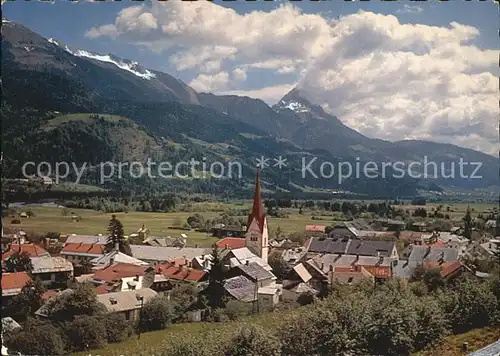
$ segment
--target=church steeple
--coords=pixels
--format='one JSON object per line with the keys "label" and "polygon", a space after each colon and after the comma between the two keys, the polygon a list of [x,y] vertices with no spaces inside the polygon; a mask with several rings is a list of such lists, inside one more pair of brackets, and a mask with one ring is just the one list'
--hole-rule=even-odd
{"label": "church steeple", "polygon": [[263,221],[264,217],[263,208],[261,197],[260,178],[260,170],[258,170],[256,175],[255,192],[254,190],[253,204],[252,211],[248,218],[247,225],[247,231],[250,226],[254,218],[259,222],[259,226],[262,232],[263,226]]}
{"label": "church steeple", "polygon": [[247,231],[245,235],[245,245],[254,253],[263,259],[267,264],[268,250],[268,233],[267,220],[263,210],[263,206],[261,198],[260,177],[260,172],[257,171],[255,188],[252,211],[248,218]]}

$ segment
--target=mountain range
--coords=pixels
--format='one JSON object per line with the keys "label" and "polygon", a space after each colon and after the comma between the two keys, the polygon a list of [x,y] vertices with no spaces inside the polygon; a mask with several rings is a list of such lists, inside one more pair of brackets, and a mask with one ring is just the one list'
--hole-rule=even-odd
{"label": "mountain range", "polygon": [[[99,54],[72,48],[53,38],[45,38],[18,23],[2,20],[2,124],[5,138],[3,148],[6,175],[19,176],[21,163],[36,156],[37,160],[89,162],[95,165],[104,160],[143,160],[152,155],[160,159],[187,159],[193,156],[216,160],[240,160],[245,174],[242,179],[202,182],[174,181],[179,187],[234,192],[251,184],[256,158],[263,156],[270,158],[281,156],[288,158],[287,170],[263,169],[263,177],[270,190],[303,191],[318,189],[340,189],[367,195],[414,195],[419,190],[481,189],[498,186],[498,159],[486,154],[457,146],[417,140],[392,142],[367,137],[348,127],[338,118],[326,112],[298,88],[294,89],[271,107],[261,100],[247,97],[199,93],[171,75],[142,67],[139,63],[119,58],[111,54]],[[301,171],[303,157],[319,157],[313,166],[317,173],[321,162],[397,162],[405,163],[431,161],[443,164],[448,174],[452,163],[458,165],[460,158],[465,162],[481,162],[480,179],[465,179],[457,174],[452,178],[351,178],[339,184],[336,178],[302,178]],[[472,173],[474,167],[465,167],[466,174]],[[92,184],[92,173],[84,178]]]}

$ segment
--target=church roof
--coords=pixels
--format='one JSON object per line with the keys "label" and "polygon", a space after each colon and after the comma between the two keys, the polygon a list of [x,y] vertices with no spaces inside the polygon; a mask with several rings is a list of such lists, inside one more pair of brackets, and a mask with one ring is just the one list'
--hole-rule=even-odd
{"label": "church roof", "polygon": [[265,217],[263,211],[263,206],[261,197],[260,180],[260,171],[257,171],[253,203],[252,211],[248,218],[247,229],[249,229],[254,219],[256,219],[259,225],[261,232],[263,231],[264,227],[264,223]]}

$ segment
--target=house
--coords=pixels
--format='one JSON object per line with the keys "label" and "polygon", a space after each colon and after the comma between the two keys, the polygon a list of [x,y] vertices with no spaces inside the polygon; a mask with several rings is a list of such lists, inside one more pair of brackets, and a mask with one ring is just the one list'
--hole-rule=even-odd
{"label": "house", "polygon": [[214,226],[211,230],[213,238],[214,237],[223,238],[227,237],[244,238],[246,231],[246,226],[241,226],[237,225],[227,226],[223,224],[218,224],[220,225]]}
{"label": "house", "polygon": [[79,243],[66,243],[60,253],[61,257],[62,256],[75,265],[81,265],[85,262],[90,262],[90,261],[103,255],[106,253],[106,248],[104,244],[96,243],[90,244],[81,242]]}
{"label": "house", "polygon": [[307,232],[312,232],[321,233],[321,234],[325,233],[326,226],[322,225],[306,225],[305,230]]}
{"label": "house", "polygon": [[193,268],[206,271],[210,271],[211,267],[212,255],[209,253],[205,253],[200,256],[197,256],[191,260],[192,268]]}
{"label": "house", "polygon": [[[157,247],[175,247],[182,248],[186,246],[187,241],[186,234],[181,234],[185,236],[182,236],[173,238],[171,237],[160,237],[150,236],[146,238],[143,242],[143,244],[144,244]],[[132,235],[129,236],[132,237]]]}
{"label": "house", "polygon": [[440,232],[438,236],[438,240],[444,243],[444,247],[454,248],[458,250],[459,250],[459,254],[462,255],[466,253],[467,247],[470,243],[470,240],[462,236],[461,236],[447,232]]}
{"label": "house", "polygon": [[124,291],[111,293],[101,294],[97,295],[97,300],[105,306],[109,313],[123,314],[126,320],[137,321],[140,317],[140,311],[144,305],[153,298],[159,294],[150,288],[144,288],[144,289]]}
{"label": "house", "polygon": [[267,270],[256,262],[251,262],[251,263],[247,260],[245,264],[241,264],[237,266],[229,271],[228,276],[231,277],[242,275],[246,277],[252,281],[252,282],[257,283],[261,287],[265,287],[277,285],[276,284],[277,277],[271,272]]}
{"label": "house", "polygon": [[149,263],[142,261],[131,256],[125,254],[115,249],[114,250],[106,254],[100,256],[91,260],[90,262],[95,269],[101,268],[118,263],[131,264],[141,266],[149,266]]}
{"label": "house", "polygon": [[73,280],[73,265],[63,257],[58,257],[45,256],[41,257],[37,257],[31,258],[32,268],[31,272],[34,278],[39,278],[42,284],[48,289],[55,288],[65,288],[69,287]]}
{"label": "house", "polygon": [[[100,294],[117,291],[133,290],[148,287],[153,283],[154,277],[154,273],[152,268],[148,270],[148,268],[144,266],[140,266],[132,264],[118,263],[101,269],[95,272],[92,277],[87,280],[96,286],[96,292]],[[143,279],[147,272],[149,272],[149,278]]]}
{"label": "house", "polygon": [[225,250],[221,252],[221,262],[223,265],[226,272],[233,268],[239,265],[248,263],[255,262],[265,268],[266,270],[270,271],[273,269],[268,265],[267,261],[264,261],[263,259],[252,252],[246,247],[241,248],[237,249],[232,250],[232,249]]}
{"label": "house", "polygon": [[317,268],[319,268],[322,273],[327,273],[332,267],[337,268],[341,268],[362,267],[373,276],[376,280],[392,278],[391,265],[395,258],[385,257],[382,256],[378,257],[354,255],[338,255],[324,254],[326,255],[319,256],[307,261],[305,265],[307,267],[313,265]]}
{"label": "house", "polygon": [[480,244],[475,250],[476,253],[478,253],[486,258],[494,258],[495,254],[500,250],[500,237],[498,237],[494,239],[491,239],[487,242]]}
{"label": "house", "polygon": [[350,285],[353,284],[357,284],[367,280],[374,284],[374,276],[369,273],[366,269],[361,266],[352,266],[350,267],[332,267],[328,273],[327,276],[329,284],[337,283]]}
{"label": "house", "polygon": [[311,238],[307,247],[308,254],[348,254],[352,255],[384,257],[398,258],[398,254],[395,241],[373,240],[350,239],[346,238],[330,238],[314,237]]}
{"label": "house", "polygon": [[206,249],[202,248],[188,248],[166,247],[159,247],[143,245],[130,245],[133,257],[148,263],[153,264],[160,263],[177,259],[182,258],[186,260],[192,260],[194,257],[199,256],[205,253]]}
{"label": "house", "polygon": [[79,235],[73,234],[67,236],[65,241],[63,241],[67,244],[78,244],[83,243],[81,244],[98,245],[106,245],[108,241],[108,237],[101,234],[93,236],[94,235]]}
{"label": "house", "polygon": [[248,303],[252,302],[256,303],[256,307],[260,310],[267,310],[271,309],[278,304],[282,290],[278,287],[274,287],[270,286],[266,287],[259,287],[258,284],[253,282],[246,277],[241,275],[227,279],[224,284],[224,288],[228,296],[240,301]]}
{"label": "house", "polygon": [[304,247],[296,247],[298,248],[293,248],[285,250],[281,254],[283,259],[286,263],[291,265],[295,265],[305,258],[307,254],[307,249]]}
{"label": "house", "polygon": [[435,262],[427,262],[423,264],[423,267],[427,269],[438,269],[440,272],[440,276],[444,279],[448,281],[452,279],[457,277],[466,271],[471,272],[468,268],[459,261],[453,262],[447,262],[443,263]]}
{"label": "house", "polygon": [[487,220],[484,225],[485,230],[490,232],[493,233],[494,233],[497,226],[497,221],[495,220],[489,219],[491,220]]}
{"label": "house", "polygon": [[332,239],[343,239],[347,238],[348,239],[357,238],[359,235],[359,231],[350,225],[340,224],[334,226],[332,230],[328,233],[328,237]]}
{"label": "house", "polygon": [[22,288],[32,281],[31,277],[25,272],[17,272],[13,273],[2,273],[1,283],[2,291],[2,305],[5,306],[10,299],[21,292]]}
{"label": "house", "polygon": [[447,248],[427,246],[414,246],[410,245],[403,253],[403,260],[406,256],[410,265],[419,265],[425,262],[456,262],[459,258],[459,250],[454,248]]}
{"label": "house", "polygon": [[40,246],[36,244],[30,243],[26,243],[24,244],[11,244],[9,249],[2,253],[2,261],[6,261],[8,258],[16,253],[23,254],[23,253],[27,254],[31,258],[36,257],[49,256],[49,253],[45,249]]}
{"label": "house", "polygon": [[191,283],[197,285],[207,280],[208,273],[202,270],[190,268],[185,266],[175,266],[173,263],[166,263],[153,266],[156,274],[164,277],[172,283],[173,285],[179,283]]}
{"label": "house", "polygon": [[245,247],[246,243],[245,239],[244,238],[226,237],[216,242],[216,246],[222,249],[237,249]]}
{"label": "house", "polygon": [[1,247],[2,251],[7,251],[12,244],[24,244],[27,242],[26,237],[26,233],[23,231],[19,231],[13,234],[3,234],[3,228],[2,230],[1,243]]}
{"label": "house", "polygon": [[3,341],[6,335],[11,333],[22,328],[20,324],[16,322],[13,318],[9,317],[6,317],[2,318],[2,327],[1,331],[2,343],[2,356],[7,355],[8,355],[8,348],[3,345]]}

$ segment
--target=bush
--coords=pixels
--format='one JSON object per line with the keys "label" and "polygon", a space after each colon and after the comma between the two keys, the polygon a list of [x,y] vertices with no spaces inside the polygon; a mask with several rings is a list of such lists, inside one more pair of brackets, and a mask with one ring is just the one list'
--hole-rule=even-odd
{"label": "bush", "polygon": [[21,223],[20,219],[14,218],[16,219],[12,219],[11,222],[11,224],[21,224]]}
{"label": "bush", "polygon": [[228,348],[227,354],[233,356],[281,356],[281,347],[279,339],[268,331],[257,325],[254,325],[249,327],[244,327],[240,329],[235,337],[233,337]]}
{"label": "bush", "polygon": [[143,331],[156,330],[164,329],[173,319],[175,315],[174,305],[168,300],[166,296],[158,295],[146,303],[142,309],[141,316],[139,324],[139,328]]}
{"label": "bush", "polygon": [[301,306],[303,306],[311,304],[315,301],[315,296],[312,292],[308,291],[308,292],[301,293],[298,298],[297,301]]}
{"label": "bush", "polygon": [[23,355],[66,355],[67,353],[65,349],[65,341],[60,330],[49,323],[36,323],[36,325],[30,326],[28,322],[24,330],[14,333],[5,337],[4,341],[11,354],[19,353]]}
{"label": "bush", "polygon": [[102,348],[106,343],[106,339],[107,331],[102,319],[98,317],[88,316],[84,315],[78,317],[73,321],[66,324],[66,333],[69,344],[73,351],[79,351],[86,350],[90,348]]}
{"label": "bush", "polygon": [[123,341],[129,337],[132,333],[132,328],[130,323],[125,318],[123,314],[119,314],[113,313],[114,314],[109,314],[104,317],[104,320],[106,332],[106,338],[108,343],[115,343]]}

